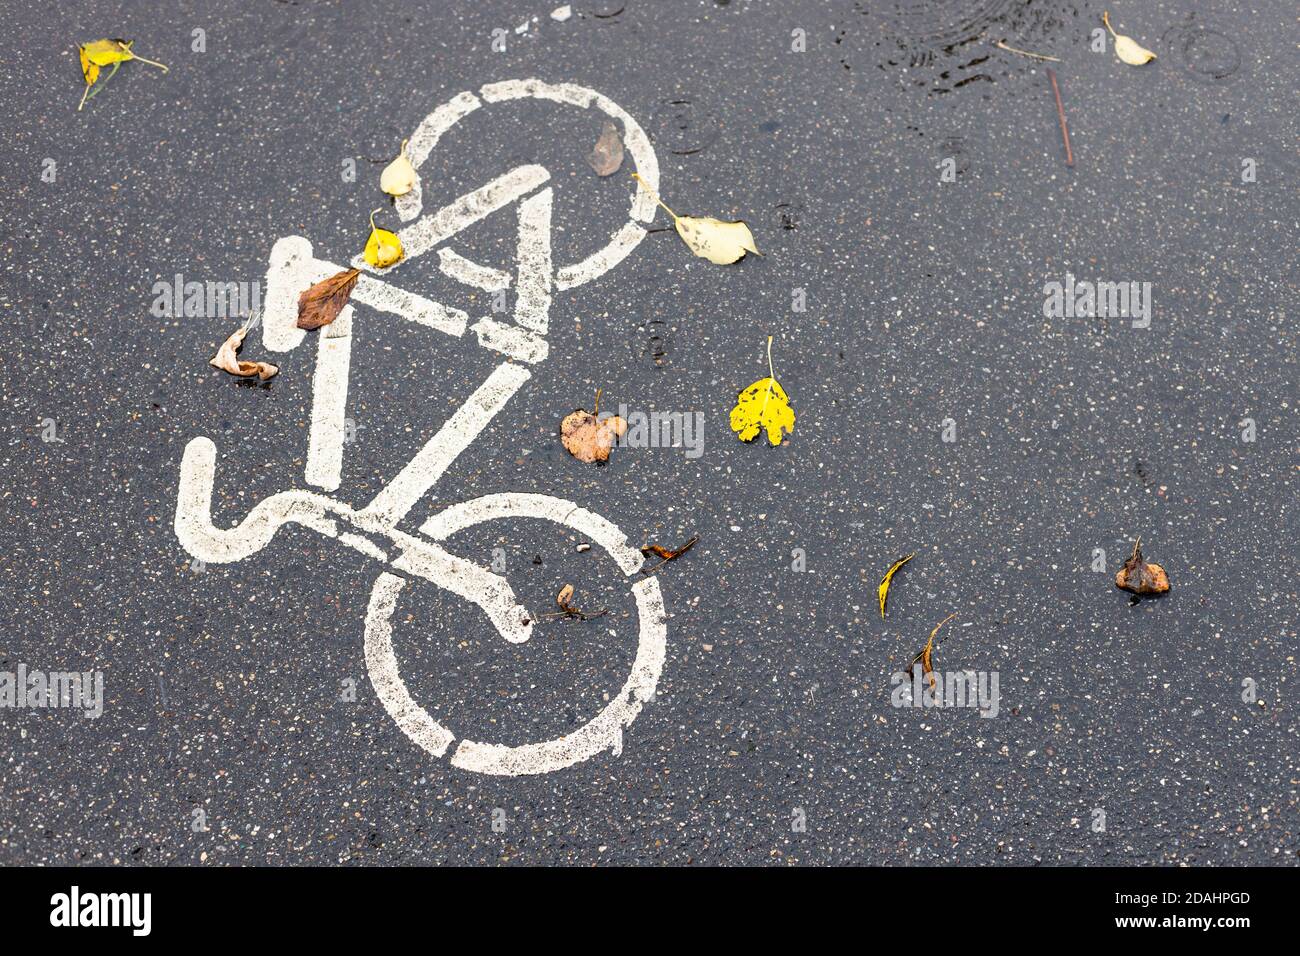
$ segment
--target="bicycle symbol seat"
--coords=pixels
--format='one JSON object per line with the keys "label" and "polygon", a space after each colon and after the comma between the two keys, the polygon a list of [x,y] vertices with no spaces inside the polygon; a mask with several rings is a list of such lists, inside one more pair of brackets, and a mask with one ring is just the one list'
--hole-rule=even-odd
{"label": "bicycle symbol seat", "polygon": [[[350,301],[459,338],[473,331],[480,345],[502,355],[504,360],[428,440],[405,467],[366,505],[358,508],[318,491],[288,490],[261,500],[235,528],[217,528],[210,518],[217,448],[206,436],[189,441],[182,462],[174,527],[181,545],[195,558],[215,564],[244,560],[268,545],[282,525],[292,522],[314,530],[386,565],[372,588],[363,636],[368,675],[387,712],[409,738],[438,758],[456,744],[450,763],[465,770],[498,775],[541,774],[565,768],[608,749],[621,754],[623,732],[654,694],[666,653],[666,615],[658,580],[650,576],[629,585],[637,607],[638,645],[629,676],[607,706],[573,733],[545,741],[508,745],[459,738],[412,698],[400,674],[391,638],[397,598],[410,582],[428,582],[476,605],[503,640],[517,644],[532,637],[535,616],[520,606],[508,581],[492,570],[455,555],[442,546],[451,535],[482,522],[515,518],[538,519],[569,527],[606,552],[628,581],[638,574],[644,558],[614,523],[572,502],[547,495],[518,492],[492,494],[446,507],[412,533],[397,526],[532,375],[528,367],[545,360],[551,293],[576,288],[618,265],[644,237],[655,207],[648,191],[636,191],[627,218],[602,249],[571,265],[555,267],[551,253],[552,190],[549,172],[541,165],[521,165],[432,213],[424,213],[419,171],[445,131],[475,111],[505,101],[534,99],[601,111],[622,125],[626,152],[651,190],[658,187],[658,164],[648,138],[634,119],[610,100],[584,87],[531,80],[500,81],[456,96],[430,113],[411,136],[408,152],[418,173],[414,189],[396,201],[406,258],[388,269],[374,271],[359,258],[351,264],[363,270]],[[341,478],[354,306],[350,304],[319,335],[305,481],[324,492],[336,492]],[[298,295],[309,285],[339,271],[341,266],[315,258],[309,240],[292,235],[276,242],[271,253],[264,300],[263,337],[266,348],[285,352],[300,345],[306,333],[296,327]],[[440,272],[459,283],[491,292],[514,288],[513,323],[486,316],[470,326],[467,313],[400,288],[380,277],[429,252],[437,252]],[[455,251],[448,242],[461,230],[518,200],[517,264],[514,274],[480,264]]]}

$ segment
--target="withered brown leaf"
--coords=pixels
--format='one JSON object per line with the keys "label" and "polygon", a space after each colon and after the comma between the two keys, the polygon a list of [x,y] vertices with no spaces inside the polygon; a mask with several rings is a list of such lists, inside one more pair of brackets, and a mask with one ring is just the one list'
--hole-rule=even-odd
{"label": "withered brown leaf", "polygon": [[549,616],[561,616],[583,620],[589,620],[601,617],[608,613],[607,609],[592,613],[587,613],[571,604],[575,589],[572,584],[565,584],[556,597],[556,602],[561,611]]}
{"label": "withered brown leaf", "polygon": [[1140,546],[1140,537],[1135,543],[1132,553],[1124,565],[1116,575],[1115,582],[1117,588],[1139,595],[1159,595],[1168,592],[1170,588],[1168,577],[1163,567],[1158,564],[1145,562]]}
{"label": "withered brown leaf", "polygon": [[699,539],[699,535],[694,535],[686,543],[675,549],[670,549],[654,544],[648,544],[640,549],[643,555],[647,557],[653,555],[658,557],[662,560],[650,569],[646,569],[646,573],[650,573],[656,570],[664,564],[679,557],[691,549]]}
{"label": "withered brown leaf", "polygon": [[277,374],[279,370],[277,366],[259,361],[240,361],[236,356],[250,328],[248,323],[238,329],[225,340],[214,357],[210,360],[209,365],[239,377],[249,377],[256,375],[263,381]]}
{"label": "withered brown leaf", "polygon": [[313,330],[332,323],[346,305],[360,275],[360,269],[351,268],[340,272],[316,283],[299,295],[297,327],[306,330]]}
{"label": "withered brown leaf", "polygon": [[600,390],[597,390],[594,412],[577,409],[562,420],[560,429],[563,446],[576,458],[587,463],[595,462],[599,464],[607,462],[614,441],[627,431],[627,422],[619,416],[608,416],[602,419],[598,417]]}
{"label": "withered brown leaf", "polygon": [[922,664],[923,676],[929,676],[931,689],[936,689],[936,680],[933,673],[932,655],[935,649],[935,638],[939,630],[956,615],[952,613],[933,629],[925,646],[922,650],[913,660],[907,671],[909,677],[913,676],[915,666],[918,661]]}
{"label": "withered brown leaf", "polygon": [[605,120],[601,134],[588,158],[588,162],[599,177],[606,177],[612,175],[621,167],[624,157],[624,146],[617,125],[611,121]]}

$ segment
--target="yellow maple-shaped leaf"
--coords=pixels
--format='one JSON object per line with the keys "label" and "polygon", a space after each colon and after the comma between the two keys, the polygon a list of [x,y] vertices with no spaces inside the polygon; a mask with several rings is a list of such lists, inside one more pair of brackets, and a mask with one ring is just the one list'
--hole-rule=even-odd
{"label": "yellow maple-shaped leaf", "polygon": [[673,218],[677,233],[695,254],[716,264],[730,264],[736,262],[748,252],[761,256],[750,230],[744,221],[727,222],[711,217],[679,216],[668,207],[649,188],[637,173],[632,173],[634,179],[654,197],[655,201]]}
{"label": "yellow maple-shaped leaf", "polygon": [[166,73],[169,69],[162,64],[135,54],[131,48],[134,41],[120,39],[102,39],[78,45],[81,68],[87,85],[78,108],[79,112],[84,106],[91,88],[99,78],[101,67],[113,65],[116,73],[117,66],[126,61],[138,61],[160,68]]}
{"label": "yellow maple-shaped leaf", "polygon": [[789,403],[789,398],[775,378],[771,360],[771,349],[772,337],[768,337],[768,356],[770,376],[756,382],[738,394],[737,404],[730,413],[730,426],[741,441],[751,442],[762,430],[766,430],[769,443],[778,447],[783,441],[783,433],[793,433],[795,414]]}
{"label": "yellow maple-shaped leaf", "polygon": [[1120,35],[1115,32],[1108,19],[1108,12],[1103,12],[1103,22],[1114,38],[1114,49],[1117,56],[1124,62],[1131,65],[1143,65],[1153,59],[1157,58],[1155,53],[1143,47],[1127,35]]}
{"label": "yellow maple-shaped leaf", "polygon": [[378,209],[371,213],[370,220],[372,230],[364,249],[363,256],[366,262],[377,268],[385,268],[401,260],[405,254],[400,239],[395,233],[375,226],[374,216]]}
{"label": "yellow maple-shaped leaf", "polygon": [[135,60],[157,67],[165,72],[169,69],[165,65],[138,55],[132,49],[133,40],[115,39],[101,39],[80,46],[83,59],[101,67],[120,62]]}
{"label": "yellow maple-shaped leaf", "polygon": [[92,63],[101,67],[128,60],[133,59],[134,55],[130,48],[133,41],[118,39],[101,39],[85,44],[80,47],[84,59],[88,59]]}

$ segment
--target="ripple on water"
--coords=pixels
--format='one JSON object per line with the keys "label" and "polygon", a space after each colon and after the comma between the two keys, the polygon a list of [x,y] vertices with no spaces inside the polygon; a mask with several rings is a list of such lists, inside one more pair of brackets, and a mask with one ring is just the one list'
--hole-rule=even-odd
{"label": "ripple on water", "polygon": [[902,84],[934,97],[977,89],[985,89],[1015,71],[1033,67],[1032,63],[994,49],[997,40],[1050,54],[1077,24],[1080,15],[1077,3],[1060,0],[854,0],[853,9],[859,15],[838,32],[836,42],[843,50],[841,62],[846,68],[872,67],[897,76]]}
{"label": "ripple on water", "polygon": [[1169,29],[1160,39],[1159,53],[1178,72],[1199,82],[1218,83],[1232,81],[1239,73],[1244,62],[1239,44],[1228,34],[1198,22],[1194,13],[1189,15],[1186,21]]}

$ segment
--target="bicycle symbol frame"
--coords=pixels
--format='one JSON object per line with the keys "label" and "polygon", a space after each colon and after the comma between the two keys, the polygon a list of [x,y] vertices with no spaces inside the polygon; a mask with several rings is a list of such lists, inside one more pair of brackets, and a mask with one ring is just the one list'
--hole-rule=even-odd
{"label": "bicycle symbol frame", "polygon": [[[212,564],[244,560],[268,545],[282,525],[292,522],[314,530],[385,564],[371,591],[363,644],[369,677],[387,712],[407,736],[429,753],[442,758],[458,738],[412,698],[399,672],[392,642],[392,618],[399,595],[409,581],[427,581],[476,605],[504,640],[518,644],[531,638],[534,621],[503,576],[445,550],[442,543],[459,531],[482,522],[513,518],[548,520],[575,530],[608,553],[628,580],[639,572],[644,558],[612,522],[568,500],[518,491],[488,495],[444,508],[412,534],[397,525],[532,376],[528,366],[545,361],[552,291],[574,289],[613,268],[637,247],[655,211],[649,192],[637,190],[627,219],[604,247],[576,264],[555,268],[551,254],[552,191],[549,172],[540,165],[522,165],[425,216],[419,171],[446,130],[485,105],[527,98],[601,111],[622,125],[626,150],[646,184],[658,190],[658,163],[647,136],[633,117],[590,88],[531,79],[496,82],[456,96],[428,114],[407,145],[417,173],[415,188],[397,201],[405,259],[386,270],[374,270],[358,257],[351,265],[363,270],[350,301],[459,338],[472,330],[481,345],[504,359],[371,502],[358,509],[322,492],[297,489],[274,494],[255,505],[237,526],[223,530],[212,523],[211,510],[217,451],[211,439],[197,436],[187,444],[182,462],[174,527],[180,543],[195,558]],[[639,618],[638,648],[626,682],[597,715],[572,733],[546,741],[509,745],[460,739],[449,761],[454,767],[499,775],[539,774],[563,769],[606,750],[621,754],[624,730],[654,695],[666,652],[666,612],[657,577],[630,584]],[[324,492],[337,491],[341,477],[354,307],[350,304],[319,335],[305,481]],[[306,333],[296,327],[298,295],[311,284],[341,270],[338,265],[315,258],[309,240],[291,235],[273,245],[267,277],[262,340],[271,351],[289,351],[302,343]],[[442,273],[465,285],[491,292],[515,287],[514,324],[485,316],[471,326],[467,314],[376,278],[434,250]],[[518,200],[517,271],[513,274],[482,265],[457,253],[447,242],[463,229]]]}

